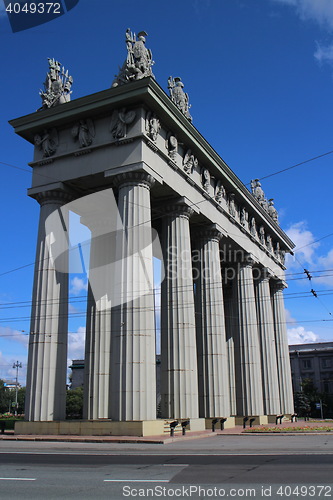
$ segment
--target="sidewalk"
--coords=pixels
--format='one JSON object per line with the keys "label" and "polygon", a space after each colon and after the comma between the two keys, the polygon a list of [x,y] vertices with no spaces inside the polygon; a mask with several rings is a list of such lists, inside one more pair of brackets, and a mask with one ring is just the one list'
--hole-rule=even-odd
{"label": "sidewalk", "polygon": [[[280,429],[282,433],[273,433],[276,435],[286,435],[282,429],[288,429],[288,434],[295,435],[290,428],[297,428],[301,427],[306,429],[313,428],[313,432],[307,430],[302,433],[298,431],[296,435],[311,435],[323,432],[331,432],[333,436],[333,422],[317,421],[315,422],[300,420],[297,422],[285,422],[279,425],[271,424],[253,427],[253,432],[244,432],[243,426],[236,426],[233,428],[228,428],[222,431],[218,429],[214,432],[209,430],[197,432],[187,432],[185,436],[179,434],[172,437],[167,435],[138,437],[136,436],[89,436],[67,435],[15,435],[13,431],[8,431],[4,434],[0,434],[0,440],[23,441],[39,441],[62,442],[111,443],[132,443],[155,444],[166,444],[183,441],[212,437],[234,436],[241,435],[245,437],[251,435],[272,435],[274,427]],[[272,429],[272,431],[260,432],[259,428]],[[317,429],[321,427],[325,427],[323,431]],[[327,431],[328,426],[332,431]]]}

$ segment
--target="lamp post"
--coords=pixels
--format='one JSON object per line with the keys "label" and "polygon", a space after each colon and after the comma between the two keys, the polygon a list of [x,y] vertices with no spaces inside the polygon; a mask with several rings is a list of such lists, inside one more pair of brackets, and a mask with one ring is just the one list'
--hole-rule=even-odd
{"label": "lamp post", "polygon": [[16,379],[15,396],[15,416],[17,416],[18,402],[18,369],[21,368],[22,368],[22,363],[18,361],[12,365],[15,370],[16,367]]}

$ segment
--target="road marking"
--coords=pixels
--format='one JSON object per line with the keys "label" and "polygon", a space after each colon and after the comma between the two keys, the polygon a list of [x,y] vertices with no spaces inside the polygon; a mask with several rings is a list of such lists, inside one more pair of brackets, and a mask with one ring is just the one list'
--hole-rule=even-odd
{"label": "road marking", "polygon": [[145,479],[105,479],[104,482],[138,482],[149,483],[153,482],[155,483],[159,483],[164,482],[162,483],[167,483],[171,480],[161,479],[162,480]]}
{"label": "road marking", "polygon": [[188,464],[162,464],[163,466],[176,467],[187,467],[190,465]]}
{"label": "road marking", "polygon": [[[206,456],[210,457],[239,456],[300,456],[333,455],[333,452],[329,451],[308,452],[285,452],[281,451],[274,453],[264,453],[266,452],[256,453],[237,452],[231,453],[182,453],[175,451],[177,452],[169,452],[150,454],[145,454],[145,457],[151,457],[162,456],[166,457],[171,456],[175,457],[180,456],[184,457],[191,456]],[[21,452],[13,451],[7,451],[5,452],[0,452],[0,456],[9,454],[20,455],[26,454],[29,455],[47,455],[51,456],[53,455],[74,456],[81,455],[79,452],[55,452],[19,451]],[[139,451],[130,453],[125,451],[120,453],[83,453],[82,456],[86,457],[93,456],[117,457],[128,456],[134,457],[138,456],[142,457],[142,452]]]}
{"label": "road marking", "polygon": [[35,478],[8,478],[0,477],[0,480],[18,481],[34,481],[37,479]]}

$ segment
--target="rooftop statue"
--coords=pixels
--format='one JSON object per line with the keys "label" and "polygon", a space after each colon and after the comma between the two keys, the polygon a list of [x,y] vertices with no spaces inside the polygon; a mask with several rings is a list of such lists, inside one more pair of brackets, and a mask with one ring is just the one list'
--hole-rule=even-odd
{"label": "rooftop statue", "polygon": [[182,83],[181,78],[177,77],[173,78],[170,76],[168,80],[168,87],[170,94],[171,99],[182,113],[183,113],[190,122],[192,122],[192,117],[189,112],[190,107],[188,94],[183,91],[184,84]]}
{"label": "rooftop statue", "polygon": [[268,212],[272,219],[277,223],[278,223],[278,213],[274,205],[274,199],[271,199],[267,201],[269,201]]}
{"label": "rooftop statue", "polygon": [[258,179],[254,179],[256,180],[251,180],[251,188],[253,196],[255,197],[263,209],[267,212],[268,212],[268,208],[269,206],[268,201],[265,196],[265,194],[262,188],[261,189],[261,184]]}
{"label": "rooftop statue", "polygon": [[44,83],[44,91],[40,90],[40,95],[42,99],[42,109],[50,108],[70,101],[71,87],[73,83],[73,79],[59,62],[54,59],[48,58],[49,67],[49,71],[46,76],[46,79]]}
{"label": "rooftop statue", "polygon": [[254,179],[256,180],[251,180],[251,188],[253,196],[257,199],[260,204],[265,201],[265,195],[263,189],[261,188],[261,184],[259,181],[259,179]]}
{"label": "rooftop statue", "polygon": [[152,59],[152,53],[145,45],[147,33],[144,31],[138,32],[138,38],[131,31],[129,27],[126,31],[126,37],[127,57],[117,76],[112,84],[112,87],[116,87],[120,85],[147,77],[154,77],[151,67],[155,63]]}

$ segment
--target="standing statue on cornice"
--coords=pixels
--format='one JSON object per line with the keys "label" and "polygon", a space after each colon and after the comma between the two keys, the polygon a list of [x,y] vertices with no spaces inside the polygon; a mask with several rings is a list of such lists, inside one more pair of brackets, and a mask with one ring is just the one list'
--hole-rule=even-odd
{"label": "standing statue on cornice", "polygon": [[42,99],[42,109],[50,108],[70,101],[71,87],[73,83],[73,79],[61,64],[54,59],[48,58],[49,67],[49,71],[46,76],[46,79],[44,83],[44,91],[40,90],[40,95]]}
{"label": "standing statue on cornice", "polygon": [[111,87],[116,87],[120,85],[147,77],[154,77],[151,67],[154,63],[152,57],[152,53],[145,45],[147,33],[144,31],[138,32],[138,39],[136,39],[136,35],[131,32],[130,27],[126,31],[126,37],[127,57],[123,65],[115,79]]}
{"label": "standing statue on cornice", "polygon": [[269,199],[268,202],[269,202],[268,209],[268,214],[270,215],[274,222],[278,223],[278,213],[274,205],[274,199]]}
{"label": "standing statue on cornice", "polygon": [[168,87],[170,94],[171,99],[182,113],[183,113],[190,122],[192,122],[192,118],[189,112],[190,107],[188,94],[183,91],[184,84],[182,83],[181,78],[177,77],[173,78],[170,76],[168,80]]}
{"label": "standing statue on cornice", "polygon": [[257,199],[257,201],[261,204],[263,203],[265,199],[265,195],[263,189],[261,188],[261,184],[259,181],[259,179],[254,179],[256,180],[251,180],[251,188],[253,196]]}

